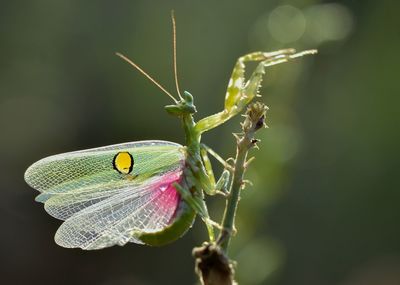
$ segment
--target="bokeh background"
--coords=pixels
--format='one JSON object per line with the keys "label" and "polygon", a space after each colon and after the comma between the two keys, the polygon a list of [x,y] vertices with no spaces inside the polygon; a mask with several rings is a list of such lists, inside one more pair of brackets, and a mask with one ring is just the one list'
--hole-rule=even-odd
{"label": "bokeh background", "polygon": [[[238,261],[237,278],[240,284],[297,285],[400,285],[400,192],[398,179],[399,163],[399,111],[400,22],[398,1],[339,1],[293,0],[205,1],[38,1],[0,1],[0,10],[0,280],[0,284],[196,284],[191,249],[206,239],[204,226],[197,221],[192,230],[176,243],[160,248],[131,245],[90,252],[64,249],[54,243],[53,236],[60,222],[50,217],[34,199],[36,192],[23,182],[23,172],[32,162],[52,154],[128,141],[148,139],[161,139],[184,143],[179,121],[164,112],[163,106],[171,102],[156,87],[114,55],[117,50],[127,54],[169,89],[173,90],[170,10],[175,9],[178,26],[178,50],[180,86],[194,94],[199,118],[221,110],[226,86],[235,60],[243,54],[258,50],[269,51],[289,47],[301,49],[319,48],[318,55],[268,69],[261,93],[270,108],[267,121],[270,128],[259,133],[261,149],[252,153],[257,158],[246,175],[255,184],[243,192],[237,220],[238,235],[232,243],[231,256]],[[234,155],[234,140],[231,133],[240,130],[237,119],[205,135],[202,140],[226,157]],[[224,205],[222,198],[211,198],[209,202],[212,216],[219,221]]]}

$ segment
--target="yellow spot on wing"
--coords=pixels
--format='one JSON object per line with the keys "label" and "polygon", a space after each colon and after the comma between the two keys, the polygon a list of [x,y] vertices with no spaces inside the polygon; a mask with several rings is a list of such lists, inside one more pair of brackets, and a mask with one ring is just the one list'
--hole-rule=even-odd
{"label": "yellow spot on wing", "polygon": [[115,155],[113,162],[114,169],[123,174],[128,174],[132,171],[134,163],[134,161],[132,155],[128,152],[120,152]]}

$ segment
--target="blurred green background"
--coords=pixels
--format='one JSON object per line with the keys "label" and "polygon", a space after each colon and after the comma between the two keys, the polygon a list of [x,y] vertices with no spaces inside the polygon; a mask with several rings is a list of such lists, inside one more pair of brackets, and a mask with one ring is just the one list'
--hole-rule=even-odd
{"label": "blurred green background", "polygon": [[[116,51],[124,52],[173,92],[170,10],[175,9],[178,27],[178,55],[180,86],[194,95],[199,119],[222,109],[225,90],[235,60],[243,54],[258,50],[269,51],[289,47],[301,49],[319,48],[318,55],[268,69],[261,93],[270,108],[267,121],[270,128],[259,133],[261,150],[252,152],[258,157],[246,175],[255,185],[245,190],[240,204],[237,223],[238,233],[232,244],[231,256],[238,261],[237,278],[241,284],[295,285],[400,285],[400,192],[398,179],[399,163],[399,95],[400,5],[395,1],[314,1],[310,0],[193,1],[0,1],[0,180],[1,185],[0,284],[195,284],[191,249],[206,239],[204,226],[197,221],[192,230],[176,243],[158,249],[131,244],[92,252],[63,249],[54,243],[53,236],[60,222],[50,217],[34,199],[36,192],[23,182],[23,172],[32,162],[52,154],[134,140],[161,139],[183,143],[183,134],[178,121],[162,109],[170,100],[143,77],[114,55]],[[237,119],[203,136],[204,141],[226,157],[234,155],[234,140],[230,133],[240,130]],[[209,201],[213,217],[219,221],[224,205],[222,199],[212,197]]]}

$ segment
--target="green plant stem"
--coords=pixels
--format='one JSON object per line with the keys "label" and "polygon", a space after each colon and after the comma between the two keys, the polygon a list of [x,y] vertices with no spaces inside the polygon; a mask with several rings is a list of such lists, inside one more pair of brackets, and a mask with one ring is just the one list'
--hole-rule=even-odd
{"label": "green plant stem", "polygon": [[230,192],[227,200],[222,224],[222,230],[220,236],[220,246],[226,253],[228,248],[232,234],[235,232],[235,218],[241,190],[243,187],[243,178],[245,170],[245,164],[249,148],[249,140],[247,135],[246,135],[238,141],[236,154],[235,165]]}
{"label": "green plant stem", "polygon": [[205,242],[202,246],[194,248],[192,252],[196,262],[195,267],[196,272],[202,285],[234,285],[238,284],[234,280],[234,262],[228,258],[227,253],[231,237],[235,232],[235,218],[241,191],[244,187],[244,182],[243,177],[249,162],[247,159],[248,152],[251,148],[255,147],[258,140],[254,138],[255,132],[265,126],[264,121],[267,108],[264,104],[257,102],[249,105],[247,110],[244,122],[241,124],[243,133],[235,135],[237,144],[235,161],[233,174],[222,222],[222,228],[216,243],[213,242],[209,243]]}
{"label": "green plant stem", "polygon": [[237,142],[236,156],[235,160],[233,177],[228,197],[222,222],[222,228],[217,242],[226,254],[231,238],[235,231],[235,219],[238,203],[240,199],[240,193],[244,186],[244,182],[243,178],[247,167],[247,159],[248,151],[255,146],[258,141],[254,137],[256,131],[265,126],[264,121],[267,108],[264,104],[257,102],[249,106],[246,113],[246,118],[242,125],[243,134],[239,135],[235,135]]}

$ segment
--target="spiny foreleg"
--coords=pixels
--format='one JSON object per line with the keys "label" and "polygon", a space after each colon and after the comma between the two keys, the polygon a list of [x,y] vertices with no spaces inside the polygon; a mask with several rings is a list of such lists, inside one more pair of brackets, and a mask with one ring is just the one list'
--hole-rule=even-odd
{"label": "spiny foreleg", "polygon": [[[266,67],[286,62],[299,57],[310,54],[315,54],[317,50],[309,50],[296,53],[295,49],[285,49],[273,52],[258,52],[250,53],[239,58],[234,67],[228,86],[225,98],[224,110],[216,114],[207,117],[199,121],[196,125],[196,131],[202,133],[212,129],[227,121],[234,116],[242,112],[247,105],[257,96]],[[260,62],[247,81],[245,78],[245,62],[253,61]]]}

